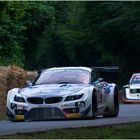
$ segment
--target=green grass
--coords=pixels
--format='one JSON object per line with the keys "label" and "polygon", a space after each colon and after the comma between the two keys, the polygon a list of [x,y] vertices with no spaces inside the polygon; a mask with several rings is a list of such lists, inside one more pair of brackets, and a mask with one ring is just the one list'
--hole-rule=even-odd
{"label": "green grass", "polygon": [[140,122],[136,122],[138,123],[133,123],[117,125],[113,125],[94,127],[90,127],[76,128],[72,128],[58,129],[45,131],[39,132],[27,133],[21,134],[21,133],[14,135],[0,136],[0,138],[13,139],[140,139]]}
{"label": "green grass", "polygon": [[0,115],[0,121],[3,120],[7,119],[6,118],[6,116],[4,115]]}

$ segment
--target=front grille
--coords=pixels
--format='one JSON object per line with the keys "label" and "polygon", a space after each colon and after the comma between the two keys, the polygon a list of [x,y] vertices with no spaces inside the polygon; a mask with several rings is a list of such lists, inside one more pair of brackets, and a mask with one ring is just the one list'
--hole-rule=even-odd
{"label": "front grille", "polygon": [[136,94],[134,93],[140,93],[140,89],[130,89],[130,93]]}
{"label": "front grille", "polygon": [[53,118],[65,118],[64,114],[62,113],[60,109],[56,108],[35,108],[31,109],[26,117],[27,119],[32,120],[43,120]]}
{"label": "front grille", "polygon": [[27,101],[32,104],[43,104],[43,98],[37,97],[30,97],[26,99],[28,100]]}
{"label": "front grille", "polygon": [[46,98],[45,101],[46,104],[50,104],[57,103],[61,102],[63,98],[61,97],[49,97],[51,98]]}

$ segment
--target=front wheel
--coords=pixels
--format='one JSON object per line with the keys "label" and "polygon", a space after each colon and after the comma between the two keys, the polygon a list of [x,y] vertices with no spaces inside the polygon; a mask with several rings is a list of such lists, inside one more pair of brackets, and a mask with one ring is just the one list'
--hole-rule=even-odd
{"label": "front wheel", "polygon": [[119,113],[119,105],[118,92],[117,88],[115,88],[114,93],[114,110],[113,114],[109,115],[104,115],[102,116],[106,118],[109,117],[117,117]]}
{"label": "front wheel", "polygon": [[92,117],[94,120],[97,116],[97,98],[96,91],[93,91],[92,98]]}

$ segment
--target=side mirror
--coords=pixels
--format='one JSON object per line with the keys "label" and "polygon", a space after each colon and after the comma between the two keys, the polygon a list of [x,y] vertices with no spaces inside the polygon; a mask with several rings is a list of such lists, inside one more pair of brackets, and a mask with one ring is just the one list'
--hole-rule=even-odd
{"label": "side mirror", "polygon": [[97,80],[92,83],[95,84],[99,83],[103,81],[103,78],[98,78]]}
{"label": "side mirror", "polygon": [[29,80],[27,81],[26,82],[27,86],[32,86],[33,85],[31,81]]}
{"label": "side mirror", "polygon": [[124,85],[123,88],[128,88],[130,86],[128,85]]}
{"label": "side mirror", "polygon": [[102,82],[103,80],[103,78],[98,78],[97,80],[98,82]]}

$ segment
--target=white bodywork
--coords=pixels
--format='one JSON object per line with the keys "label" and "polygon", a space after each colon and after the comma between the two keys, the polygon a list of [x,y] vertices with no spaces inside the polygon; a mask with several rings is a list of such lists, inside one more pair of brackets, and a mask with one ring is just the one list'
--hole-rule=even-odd
{"label": "white bodywork", "polygon": [[[58,118],[71,118],[92,117],[93,115],[93,102],[92,98],[93,96],[93,92],[94,90],[96,94],[97,106],[97,114],[95,115],[110,115],[114,114],[115,109],[114,108],[114,90],[117,89],[116,85],[113,83],[110,84],[106,82],[102,81],[97,81],[93,83],[83,84],[49,84],[35,85],[24,87],[26,88],[15,88],[8,91],[7,100],[7,114],[11,120],[40,120]],[[42,74],[51,70],[67,70],[86,71],[90,73],[92,72],[92,69],[84,67],[63,67],[59,68],[54,68],[48,69],[42,72]]]}
{"label": "white bodywork", "polygon": [[129,85],[125,85],[123,88],[123,101],[126,102],[140,102],[140,73],[136,73],[132,75],[130,81],[129,80]]}

